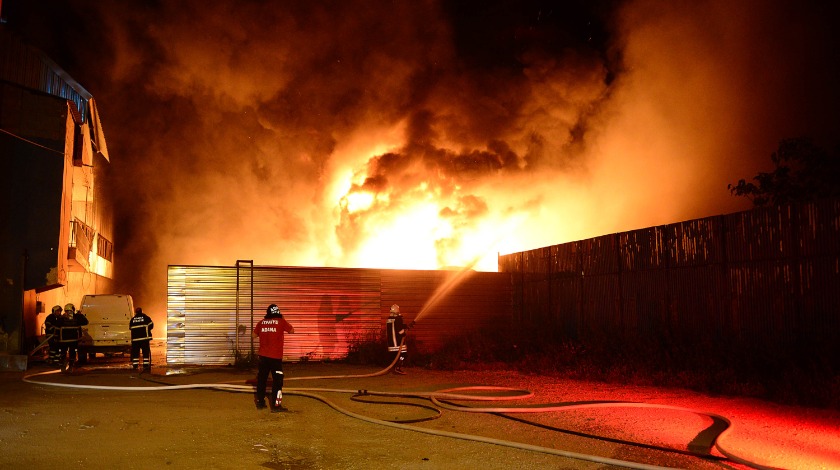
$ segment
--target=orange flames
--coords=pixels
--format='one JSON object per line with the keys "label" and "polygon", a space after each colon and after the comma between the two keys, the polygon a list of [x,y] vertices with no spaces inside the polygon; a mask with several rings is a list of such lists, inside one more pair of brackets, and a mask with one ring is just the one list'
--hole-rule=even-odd
{"label": "orange flames", "polygon": [[833,111],[836,94],[818,97],[814,80],[834,85],[835,74],[799,72],[828,63],[816,49],[824,29],[804,27],[819,13],[774,3],[713,0],[666,5],[648,0],[624,1],[602,18],[610,40],[597,47],[584,40],[558,48],[563,36],[546,19],[563,11],[530,11],[483,26],[471,10],[455,19],[449,5],[435,1],[384,3],[373,8],[365,2],[303,3],[287,7],[195,0],[133,10],[96,3],[102,17],[92,44],[112,43],[112,53],[94,55],[101,84],[89,87],[100,99],[116,169],[115,205],[121,213],[115,267],[122,283],[139,298],[164,298],[166,264],[232,265],[237,259],[253,259],[256,264],[431,269],[453,267],[497,271],[497,255],[616,232],[739,210],[748,203],[728,194],[727,184],[758,173],[781,138],[802,134],[804,123],[816,121],[821,106]]}

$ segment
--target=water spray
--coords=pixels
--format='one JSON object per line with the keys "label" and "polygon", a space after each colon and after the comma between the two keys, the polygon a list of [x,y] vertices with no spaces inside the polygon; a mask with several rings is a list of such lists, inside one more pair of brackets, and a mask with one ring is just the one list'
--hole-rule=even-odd
{"label": "water spray", "polygon": [[446,295],[462,282],[468,275],[473,272],[473,268],[481,258],[476,256],[467,266],[455,271],[450,271],[451,275],[440,285],[426,302],[412,321],[416,322],[443,299]]}

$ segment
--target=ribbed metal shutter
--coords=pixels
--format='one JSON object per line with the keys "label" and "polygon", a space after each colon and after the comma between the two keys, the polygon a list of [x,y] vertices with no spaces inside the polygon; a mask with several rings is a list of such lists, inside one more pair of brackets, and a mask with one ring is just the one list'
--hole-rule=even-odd
{"label": "ribbed metal shutter", "polygon": [[170,266],[168,276],[167,363],[172,364],[226,365],[253,354],[259,346],[251,338],[252,327],[263,317],[267,306],[276,303],[297,332],[286,336],[285,357],[289,361],[333,359],[344,357],[353,342],[378,338],[384,330],[384,323],[392,304],[399,304],[407,322],[421,316],[412,335],[418,350],[430,353],[456,334],[472,331],[491,322],[508,320],[510,316],[510,274],[445,271],[417,271],[335,268],[254,266],[246,260],[234,266]]}

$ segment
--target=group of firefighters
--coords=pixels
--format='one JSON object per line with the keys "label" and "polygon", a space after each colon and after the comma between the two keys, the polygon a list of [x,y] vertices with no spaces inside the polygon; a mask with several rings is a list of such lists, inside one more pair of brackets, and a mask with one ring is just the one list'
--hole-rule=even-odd
{"label": "group of firefighters", "polygon": [[[82,327],[88,324],[87,318],[80,312],[76,312],[75,306],[71,303],[67,303],[63,308],[58,305],[54,306],[44,322],[45,332],[48,338],[49,351],[47,360],[48,364],[60,366],[64,370],[73,366],[76,361],[78,353],[78,344],[82,334]],[[79,357],[81,363],[85,359]]]}
{"label": "group of firefighters", "polygon": [[[272,412],[285,411],[282,402],[283,370],[282,363],[285,333],[294,333],[294,327],[286,321],[277,304],[271,304],[266,310],[266,316],[254,327],[253,336],[259,339],[259,362],[255,393],[255,404],[258,409],[266,408],[265,400],[268,375],[272,375],[272,393],[269,403]],[[82,327],[89,323],[81,311],[77,311],[72,303],[68,303],[63,308],[56,304],[44,322],[49,348],[47,363],[59,366],[62,371],[72,370],[77,360],[81,363],[85,362],[84,352],[80,352],[78,345],[82,335]],[[142,364],[144,372],[151,369],[151,358],[150,343],[154,324],[151,318],[138,307],[130,321],[131,341],[131,365],[136,371],[140,366],[140,354],[142,351]],[[389,351],[400,353],[393,371],[404,375],[403,368],[407,350],[404,340],[408,329],[413,328],[415,321],[405,324],[398,305],[393,304],[386,325],[386,337]]]}
{"label": "group of firefighters", "polygon": [[[81,364],[86,362],[86,353],[79,350],[79,342],[82,338],[82,327],[88,325],[89,321],[81,311],[77,311],[73,303],[68,303],[63,308],[59,305],[54,306],[44,322],[45,333],[47,337],[48,351],[47,363],[59,367],[63,371],[71,371],[77,362]],[[151,353],[150,342],[152,338],[151,332],[154,326],[153,320],[138,307],[130,321],[131,343],[131,364],[133,369],[138,369],[140,365],[140,355],[142,351],[142,363],[144,371],[149,371],[151,367]]]}

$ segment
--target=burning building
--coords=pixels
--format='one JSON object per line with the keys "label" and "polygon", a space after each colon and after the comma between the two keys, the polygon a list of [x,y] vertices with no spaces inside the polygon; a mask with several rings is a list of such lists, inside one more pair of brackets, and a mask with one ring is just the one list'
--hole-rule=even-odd
{"label": "burning building", "polygon": [[0,269],[3,281],[0,288],[0,351],[16,353],[30,350],[40,332],[44,312],[56,304],[73,303],[78,306],[83,295],[109,291],[113,276],[113,211],[99,183],[108,176],[109,156],[96,103],[91,94],[45,55],[0,25],[0,160],[3,164],[0,205],[3,228],[0,240]]}
{"label": "burning building", "polygon": [[109,144],[123,156],[113,170],[114,198],[121,261],[116,278],[131,288],[159,325],[165,324],[166,274],[168,265],[227,265],[238,259],[253,259],[264,265],[394,269],[434,269],[471,266],[478,271],[497,271],[497,254],[741,210],[749,204],[726,191],[727,184],[756,173],[781,138],[811,133],[818,140],[836,136],[837,76],[832,46],[836,34],[820,2],[705,1],[667,5],[651,0],[572,2],[309,2],[293,4],[189,1],[134,4],[71,1],[49,4],[7,0],[9,19],[68,67],[110,107]]}

